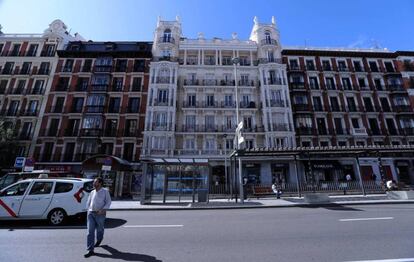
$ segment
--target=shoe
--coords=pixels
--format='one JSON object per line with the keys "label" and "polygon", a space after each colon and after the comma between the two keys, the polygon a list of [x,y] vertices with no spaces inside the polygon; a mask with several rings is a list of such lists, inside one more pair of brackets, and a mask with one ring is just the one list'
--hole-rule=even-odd
{"label": "shoe", "polygon": [[99,247],[102,241],[101,239],[99,242],[98,240],[94,246],[95,247]]}
{"label": "shoe", "polygon": [[85,254],[84,255],[85,258],[87,258],[94,255],[95,254],[94,251],[90,250],[92,251],[89,251]]}

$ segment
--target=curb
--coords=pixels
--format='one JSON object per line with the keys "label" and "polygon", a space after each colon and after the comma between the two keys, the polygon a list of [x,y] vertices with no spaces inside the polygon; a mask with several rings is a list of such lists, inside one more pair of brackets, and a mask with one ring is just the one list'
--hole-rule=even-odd
{"label": "curb", "polygon": [[261,205],[227,206],[208,206],[208,204],[205,206],[189,207],[169,207],[161,208],[157,207],[139,208],[116,208],[110,209],[106,212],[117,211],[181,211],[204,210],[214,210],[237,209],[248,209],[281,208],[289,208],[298,207],[302,208],[307,207],[311,208],[326,207],[350,206],[357,205],[366,205],[403,204],[414,204],[414,200],[392,200],[384,201],[378,200],[378,202],[368,202],[364,201],[354,202],[340,202],[342,201],[335,202],[315,204],[297,203],[290,205]]}

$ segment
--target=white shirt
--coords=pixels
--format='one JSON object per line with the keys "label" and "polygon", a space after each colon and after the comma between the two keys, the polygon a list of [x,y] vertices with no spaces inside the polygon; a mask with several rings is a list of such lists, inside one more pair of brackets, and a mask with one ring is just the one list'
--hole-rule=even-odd
{"label": "white shirt", "polygon": [[87,205],[87,210],[90,211],[94,211],[105,210],[109,209],[109,208],[111,204],[111,198],[108,190],[102,187],[99,191],[93,190],[90,194],[88,198]]}

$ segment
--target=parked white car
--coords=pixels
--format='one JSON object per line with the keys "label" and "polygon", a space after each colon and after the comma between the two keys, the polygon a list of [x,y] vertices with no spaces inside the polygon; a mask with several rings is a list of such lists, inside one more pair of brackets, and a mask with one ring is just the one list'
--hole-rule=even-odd
{"label": "parked white car", "polygon": [[61,225],[66,219],[69,216],[79,215],[86,212],[86,203],[89,193],[93,188],[93,179],[76,178],[42,179],[27,179],[13,184],[0,191],[0,220],[35,219],[47,219],[53,225]]}

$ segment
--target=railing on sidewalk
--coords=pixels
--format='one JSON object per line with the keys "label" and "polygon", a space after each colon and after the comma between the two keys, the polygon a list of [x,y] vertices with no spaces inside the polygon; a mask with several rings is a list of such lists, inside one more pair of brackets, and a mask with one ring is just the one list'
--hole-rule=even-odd
{"label": "railing on sidewalk", "polygon": [[[298,196],[298,189],[301,194],[306,193],[316,192],[320,192],[336,194],[362,194],[363,192],[360,181],[356,180],[348,181],[321,181],[313,184],[309,182],[305,182],[301,181],[299,186],[295,183],[280,183],[279,187],[284,195],[293,196]],[[384,188],[380,181],[363,181],[362,183],[366,194],[384,193]],[[209,188],[209,192],[210,198],[226,195],[230,195],[230,187],[223,184],[216,185],[212,184]],[[257,196],[253,193],[255,192],[254,188],[267,188],[271,189],[272,184],[248,184],[246,187],[246,191],[249,196]],[[238,188],[233,186],[232,192],[237,194]],[[270,192],[269,196],[273,195]]]}

